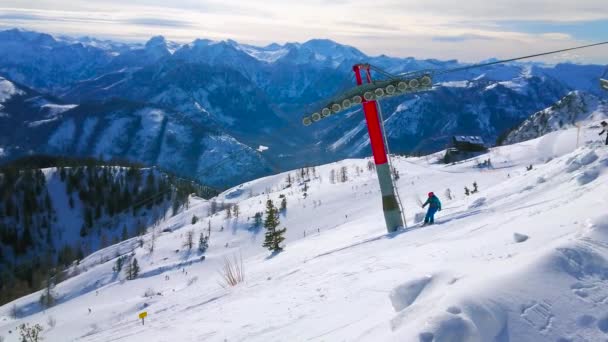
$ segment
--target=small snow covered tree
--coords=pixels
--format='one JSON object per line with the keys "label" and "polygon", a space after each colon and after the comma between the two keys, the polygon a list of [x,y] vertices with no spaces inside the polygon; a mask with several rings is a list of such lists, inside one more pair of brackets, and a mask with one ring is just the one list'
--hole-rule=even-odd
{"label": "small snow covered tree", "polygon": [[20,342],[38,342],[43,340],[41,333],[43,331],[43,327],[39,324],[32,325],[31,327],[28,323],[24,323],[19,326]]}
{"label": "small snow covered tree", "polygon": [[468,196],[470,195],[470,190],[468,189],[469,188],[465,186],[464,191],[465,189],[465,195]]}
{"label": "small snow covered tree", "polygon": [[121,256],[117,258],[114,266],[113,267],[113,271],[117,273],[121,272],[123,267],[126,260],[126,256]]}
{"label": "small snow covered tree", "polygon": [[445,197],[449,200],[453,200],[453,197],[452,192],[448,187],[445,192]]}
{"label": "small snow covered tree", "polygon": [[136,258],[133,258],[132,262],[128,264],[125,270],[127,280],[132,280],[138,277],[140,269]]}
{"label": "small snow covered tree", "polygon": [[281,201],[280,211],[285,212],[287,208],[287,202],[286,197],[283,197]]}
{"label": "small snow covered tree", "polygon": [[274,252],[278,252],[282,250],[281,244],[284,240],[284,235],[286,231],[286,228],[280,229],[276,229],[280,224],[278,211],[271,200],[269,199],[266,206],[266,218],[264,223],[264,227],[266,228],[265,240],[263,246]]}
{"label": "small snow covered tree", "polygon": [[473,189],[471,193],[477,193],[478,191],[478,186],[476,182],[473,182]]}
{"label": "small snow covered tree", "polygon": [[257,229],[261,227],[263,222],[262,223],[262,219],[263,213],[261,212],[256,212],[254,216],[254,228]]}
{"label": "small snow covered tree", "polygon": [[40,303],[44,308],[48,308],[52,307],[55,303],[56,299],[56,296],[53,290],[54,286],[54,282],[49,272],[45,281],[45,288],[43,293],[41,294],[40,299]]}
{"label": "small snow covered tree", "polygon": [[339,176],[339,182],[341,182],[343,183],[348,181],[348,170],[346,166],[342,166],[340,169]]}
{"label": "small snow covered tree", "polygon": [[185,240],[183,246],[189,250],[190,250],[193,248],[194,240],[194,232],[195,231],[191,230],[187,232],[186,233]]}
{"label": "small snow covered tree", "polygon": [[400,179],[400,175],[398,170],[395,167],[391,166],[392,176],[393,174],[393,179],[396,181]]}
{"label": "small snow covered tree", "polygon": [[287,184],[286,188],[287,187],[291,187],[293,182],[293,180],[291,176],[291,173],[288,173],[286,180]]}
{"label": "small snow covered tree", "polygon": [[333,168],[330,172],[329,179],[330,177],[330,182],[331,184],[335,184],[336,180],[336,173],[334,169]]}
{"label": "small snow covered tree", "polygon": [[371,160],[367,162],[367,168],[369,172],[374,171],[375,167],[374,163]]}
{"label": "small snow covered tree", "polygon": [[203,232],[201,232],[199,236],[199,238],[198,251],[201,253],[205,253],[205,252],[208,248],[208,240],[209,238],[205,236]]}
{"label": "small snow covered tree", "polygon": [[198,219],[199,218],[195,215],[193,215],[191,220],[191,224],[193,225],[197,223]]}
{"label": "small snow covered tree", "polygon": [[225,218],[227,219],[231,219],[232,217],[232,206],[228,206],[228,207],[225,211]]}
{"label": "small snow covered tree", "polygon": [[232,208],[233,214],[234,217],[238,219],[238,218],[240,214],[240,209],[238,205],[239,204],[235,204]]}

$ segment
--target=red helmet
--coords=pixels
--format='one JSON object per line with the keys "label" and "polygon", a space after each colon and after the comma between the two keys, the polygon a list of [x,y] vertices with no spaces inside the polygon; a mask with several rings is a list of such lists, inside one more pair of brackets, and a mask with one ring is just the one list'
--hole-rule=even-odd
{"label": "red helmet", "polygon": [[428,197],[430,197],[434,196],[434,193],[433,192],[429,192],[428,195]]}

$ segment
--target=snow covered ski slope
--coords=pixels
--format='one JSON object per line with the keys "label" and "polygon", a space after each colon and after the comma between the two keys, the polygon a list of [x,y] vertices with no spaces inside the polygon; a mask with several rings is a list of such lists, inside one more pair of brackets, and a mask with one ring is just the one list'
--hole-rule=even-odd
{"label": "snow covered ski slope", "polygon": [[[142,248],[135,238],[92,254],[78,266],[81,273],[54,288],[60,304],[44,311],[38,306],[39,292],[0,307],[0,335],[7,341],[17,341],[16,326],[24,322],[42,324],[45,341],[505,341],[604,341],[608,339],[608,150],[599,141],[595,121],[583,127],[577,148],[577,129],[553,132],[538,139],[495,149],[477,159],[451,165],[436,164],[439,154],[423,158],[396,158],[394,162],[400,174],[398,185],[410,228],[392,235],[386,235],[375,173],[367,169],[367,160],[348,160],[317,167],[310,177],[306,198],[297,182],[285,189],[287,173],[252,181],[224,192],[216,200],[239,204],[240,216],[226,219],[223,212],[207,218],[210,202],[193,199],[187,212],[168,220],[145,235]],[[281,194],[287,197],[287,211],[281,215],[281,226],[288,227],[285,251],[274,256],[262,248],[263,232],[251,230],[254,213],[263,211],[267,197],[279,204]],[[440,224],[416,229],[413,218],[423,212],[418,202],[431,190],[441,198],[444,209],[435,217]],[[222,258],[242,255],[246,281],[232,288],[219,286]],[[128,281],[112,271],[116,256],[134,251],[141,267],[139,278]],[[194,229],[196,238],[211,222],[211,241],[204,262],[196,252],[187,252],[183,246],[186,232]],[[348,181],[331,183],[330,174],[346,166]],[[480,191],[465,197],[464,187],[472,188],[475,181]],[[153,254],[148,251],[153,232],[157,236]],[[148,311],[144,326],[138,318],[141,311]],[[9,317],[13,307],[19,310],[19,318]],[[477,167],[489,158],[492,168]],[[448,187],[455,198],[445,198]],[[192,226],[192,214],[200,219]],[[57,324],[49,324],[51,316]]]}

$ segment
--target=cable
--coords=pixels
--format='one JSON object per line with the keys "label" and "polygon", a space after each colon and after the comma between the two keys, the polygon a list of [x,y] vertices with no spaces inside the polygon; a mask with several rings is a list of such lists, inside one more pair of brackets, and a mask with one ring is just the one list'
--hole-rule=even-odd
{"label": "cable", "polygon": [[436,75],[440,75],[455,72],[462,71],[475,68],[479,68],[493,65],[506,63],[519,60],[532,58],[542,56],[554,54],[569,51],[581,49],[608,44],[608,40],[604,42],[597,43],[558,50],[541,53],[519,57],[503,60],[496,61],[487,63],[479,64],[463,67],[456,68],[435,72]]}

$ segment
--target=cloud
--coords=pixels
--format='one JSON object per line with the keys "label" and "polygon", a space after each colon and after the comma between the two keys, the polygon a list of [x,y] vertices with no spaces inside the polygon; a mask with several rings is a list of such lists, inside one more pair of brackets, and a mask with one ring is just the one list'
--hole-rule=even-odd
{"label": "cloud", "polygon": [[[273,42],[304,41],[313,38],[327,38],[358,47],[368,54],[377,55],[382,54],[423,58],[454,59],[473,61],[496,57],[501,58],[559,48],[605,39],[608,28],[608,0],[583,0],[576,2],[569,0],[462,0],[457,2],[441,0],[375,0],[372,6],[368,0],[300,0],[296,1],[270,0],[255,2],[248,0],[151,0],[40,0],[25,2],[21,0],[2,0],[0,11],[0,27],[22,27],[55,34],[88,35],[119,40],[144,41],[153,35],[163,35],[172,40],[188,42],[196,38],[231,39],[250,44],[265,45]],[[599,49],[581,51],[581,56],[589,61],[608,63],[608,51]]]}
{"label": "cloud", "polygon": [[171,27],[190,27],[194,26],[194,23],[188,21],[182,20],[177,20],[157,18],[132,18],[126,19],[121,21],[122,23],[146,26]]}
{"label": "cloud", "polygon": [[461,34],[463,35],[447,36],[442,36],[432,37],[433,42],[434,41],[441,42],[462,42],[470,40],[489,40],[494,38],[492,38],[487,36],[472,34]]}

